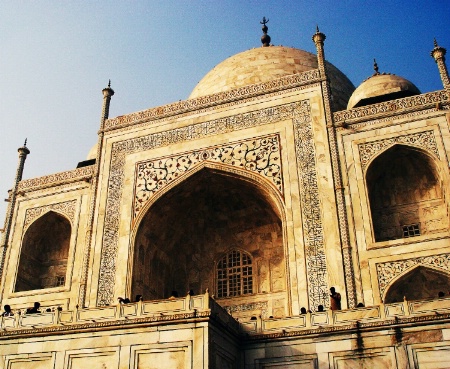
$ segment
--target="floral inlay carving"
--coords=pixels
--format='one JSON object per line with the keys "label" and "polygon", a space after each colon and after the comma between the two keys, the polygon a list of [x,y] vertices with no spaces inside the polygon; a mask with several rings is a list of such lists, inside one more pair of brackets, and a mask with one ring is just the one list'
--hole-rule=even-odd
{"label": "floral inlay carving", "polygon": [[326,269],[324,253],[322,220],[319,208],[315,208],[318,204],[318,196],[317,175],[315,171],[315,150],[312,137],[312,124],[310,114],[310,104],[308,100],[268,108],[216,119],[122,141],[113,144],[111,155],[111,165],[107,189],[107,195],[104,226],[97,300],[98,305],[111,304],[113,300],[118,248],[118,241],[120,218],[120,205],[123,193],[125,157],[130,154],[170,145],[248,128],[277,122],[291,118],[298,133],[295,135],[298,167],[302,180],[300,193],[302,204],[304,235],[304,241],[308,251],[307,269],[308,277],[308,287],[312,307],[320,304],[327,292]]}
{"label": "floral inlay carving", "polygon": [[73,225],[75,215],[75,211],[77,200],[70,200],[72,201],[60,202],[62,203],[51,204],[39,207],[27,209],[26,211],[23,230],[25,230],[34,220],[38,218],[45,213],[49,211],[54,211],[65,215],[70,221]]}
{"label": "floral inlay carving", "polygon": [[423,148],[435,154],[439,158],[440,158],[434,133],[431,129],[430,131],[426,131],[408,135],[394,137],[372,142],[360,144],[358,146],[362,169],[364,170],[372,158],[382,151],[396,144],[402,144],[415,146]]}
{"label": "floral inlay carving", "polygon": [[377,276],[381,298],[382,298],[389,284],[397,277],[416,265],[427,266],[434,268],[439,268],[444,270],[450,272],[450,254],[437,254],[439,255],[434,255],[414,258],[390,262],[380,263],[376,263]]}
{"label": "floral inlay carving", "polygon": [[268,303],[267,301],[263,301],[261,302],[257,302],[253,303],[236,305],[226,306],[222,307],[231,315],[236,312],[244,312],[248,311],[261,310],[263,314],[262,315],[268,310]]}
{"label": "floral inlay carving", "polygon": [[135,194],[133,211],[133,216],[136,217],[146,203],[155,193],[163,188],[183,173],[187,171],[199,163],[206,161],[218,162],[242,168],[252,172],[255,172],[268,179],[283,195],[283,187],[281,173],[281,154],[278,134],[254,139],[210,147],[203,149],[138,163],[136,165]]}
{"label": "floral inlay carving", "polygon": [[127,124],[134,124],[142,121],[158,119],[167,116],[171,116],[208,107],[212,105],[225,103],[243,99],[281,90],[297,87],[306,84],[311,84],[312,82],[320,80],[320,74],[317,68],[308,71],[283,77],[266,82],[250,85],[214,94],[177,102],[114,118],[106,120],[105,125],[105,129],[109,130],[117,128]]}
{"label": "floral inlay carving", "polygon": [[403,113],[407,110],[419,108],[423,108],[429,106],[433,106],[437,103],[450,100],[445,90],[442,90],[399,99],[389,101],[380,103],[337,112],[333,114],[335,123],[338,124],[345,121],[358,120],[365,118],[371,118],[378,115],[389,114],[391,116],[396,113]]}
{"label": "floral inlay carving", "polygon": [[18,191],[22,191],[30,189],[39,188],[45,186],[53,186],[57,184],[61,184],[69,182],[74,182],[82,180],[90,179],[92,175],[93,171],[93,166],[88,166],[69,171],[62,172],[40,177],[24,180],[19,183]]}

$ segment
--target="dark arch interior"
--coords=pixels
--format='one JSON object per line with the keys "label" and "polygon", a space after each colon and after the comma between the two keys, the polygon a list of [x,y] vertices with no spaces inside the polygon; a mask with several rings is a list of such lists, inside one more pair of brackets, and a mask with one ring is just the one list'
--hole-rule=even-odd
{"label": "dark arch interior", "polygon": [[145,299],[168,298],[174,290],[181,296],[191,289],[196,293],[203,293],[207,287],[215,294],[216,286],[215,266],[218,260],[231,250],[238,249],[249,253],[253,259],[254,271],[253,293],[285,290],[284,254],[282,244],[282,231],[280,218],[269,203],[268,198],[253,184],[222,172],[208,169],[203,169],[178,185],[156,201],[144,217],[137,232],[135,244],[132,283],[132,295],[142,294]]}
{"label": "dark arch interior", "polygon": [[444,273],[441,273],[430,268],[421,266],[414,269],[395,282],[389,289],[385,298],[385,303],[402,302],[405,295],[407,300],[433,299],[438,297],[439,292],[443,292],[447,298],[450,290],[450,276]]}
{"label": "dark arch interior", "polygon": [[49,212],[32,223],[26,232],[23,240],[15,290],[16,292],[48,288],[64,285],[66,276],[68,255],[70,242],[71,230],[70,222],[62,216],[54,212]]}
{"label": "dark arch interior", "polygon": [[402,145],[395,145],[373,161],[367,172],[367,182],[375,241],[383,241],[437,232],[445,229],[448,225],[448,218],[438,175],[433,162],[429,156],[418,150]]}

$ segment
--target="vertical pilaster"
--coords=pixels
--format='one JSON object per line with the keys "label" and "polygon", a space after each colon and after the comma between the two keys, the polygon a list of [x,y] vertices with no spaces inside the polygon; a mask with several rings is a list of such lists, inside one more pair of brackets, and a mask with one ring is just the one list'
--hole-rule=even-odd
{"label": "vertical pilaster", "polygon": [[9,203],[7,209],[4,227],[4,231],[1,243],[0,250],[0,282],[3,277],[3,272],[5,261],[6,253],[8,246],[12,223],[15,206],[18,190],[19,183],[22,179],[25,161],[27,156],[31,151],[26,147],[26,139],[24,145],[18,149],[19,157],[19,161],[15,177],[13,189],[11,191],[8,199]]}
{"label": "vertical pilaster", "polygon": [[100,167],[102,156],[104,136],[104,125],[109,116],[109,111],[111,98],[114,94],[114,90],[110,87],[111,83],[109,80],[108,86],[102,90],[103,98],[103,102],[100,123],[100,129],[98,135],[97,151],[96,160],[94,166],[93,177],[91,183],[91,197],[89,207],[88,227],[86,235],[84,259],[83,261],[81,283],[80,282],[79,305],[84,308],[86,302],[86,297],[88,277],[91,254],[91,248],[94,243],[95,232],[93,230],[96,207],[96,203],[98,196],[98,187]]}
{"label": "vertical pilaster", "polygon": [[315,44],[317,52],[318,67],[322,80],[321,85],[329,143],[334,183],[335,187],[335,196],[336,202],[342,253],[344,266],[344,274],[346,286],[347,303],[349,308],[354,308],[356,305],[356,291],[354,274],[352,256],[352,249],[350,243],[345,201],[345,195],[342,178],[337,141],[336,129],[334,125],[332,110],[332,105],[331,92],[327,75],[324,51],[324,42],[326,38],[325,34],[321,33],[317,27],[316,33],[311,37]]}

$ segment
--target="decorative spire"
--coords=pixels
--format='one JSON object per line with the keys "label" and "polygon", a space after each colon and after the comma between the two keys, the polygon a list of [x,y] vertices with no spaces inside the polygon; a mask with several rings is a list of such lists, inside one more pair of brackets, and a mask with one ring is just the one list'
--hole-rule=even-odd
{"label": "decorative spire", "polygon": [[434,47],[430,54],[434,59],[437,64],[443,85],[446,90],[450,90],[450,79],[445,61],[446,49],[438,45],[438,44],[435,37],[434,40]]}
{"label": "decorative spire", "polygon": [[376,76],[374,75],[378,75],[380,74],[379,71],[378,65],[375,58],[374,59],[374,63],[373,67],[374,71],[375,71],[373,75]]}
{"label": "decorative spire", "polygon": [[323,43],[326,38],[325,34],[324,34],[321,32],[320,31],[318,25],[316,25],[316,32],[312,37],[312,39],[317,46],[318,42],[319,44],[323,44]]}
{"label": "decorative spire", "polygon": [[263,20],[259,23],[263,25],[262,29],[263,33],[263,35],[261,38],[262,45],[263,47],[267,47],[270,46],[271,37],[267,34],[268,28],[266,25],[269,21],[269,19],[267,19],[264,17],[263,16]]}

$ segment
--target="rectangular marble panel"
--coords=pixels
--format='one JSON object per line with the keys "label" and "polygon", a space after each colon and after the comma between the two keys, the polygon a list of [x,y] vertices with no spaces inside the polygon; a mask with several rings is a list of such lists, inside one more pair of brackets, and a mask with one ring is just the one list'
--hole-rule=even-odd
{"label": "rectangular marble panel", "polygon": [[40,314],[36,314],[24,315],[22,316],[21,325],[25,327],[34,326],[46,325],[50,325],[55,323],[55,314],[53,313],[44,313]]}
{"label": "rectangular marble panel", "polygon": [[143,303],[143,314],[153,314],[168,311],[178,311],[185,310],[185,305],[186,301],[183,297],[183,299],[152,302],[147,302]]}
{"label": "rectangular marble panel", "polygon": [[360,353],[354,351],[340,352],[329,353],[330,369],[359,369],[363,368],[390,369],[397,368],[395,353],[393,348],[376,349],[367,349]]}
{"label": "rectangular marble panel", "polygon": [[67,351],[65,357],[65,369],[102,369],[106,368],[111,369],[115,369],[119,367],[119,351],[115,348],[108,347],[104,348],[93,348]]}
{"label": "rectangular marble panel", "polygon": [[412,348],[413,357],[414,363],[416,368],[439,369],[446,369],[450,368],[450,346],[431,346],[433,347],[428,347]]}
{"label": "rectangular marble panel", "polygon": [[409,306],[410,306],[411,313],[431,312],[442,309],[450,309],[450,299],[439,299],[439,300],[417,301],[411,302]]}
{"label": "rectangular marble panel", "polygon": [[4,368],[11,369],[54,369],[55,354],[50,352],[50,353],[29,354],[7,355],[4,362]]}
{"label": "rectangular marble panel", "polygon": [[375,319],[380,318],[380,314],[379,307],[373,307],[369,308],[362,308],[351,310],[342,310],[334,312],[334,323],[342,323],[350,321],[354,321],[368,319]]}
{"label": "rectangular marble panel", "polygon": [[299,317],[270,320],[265,320],[263,323],[263,330],[267,330],[282,329],[288,328],[305,327],[306,323],[305,316],[297,316]]}
{"label": "rectangular marble panel", "polygon": [[114,306],[110,307],[100,308],[94,309],[78,310],[77,314],[78,316],[78,320],[95,320],[108,319],[115,318],[116,314],[116,308],[117,307]]}
{"label": "rectangular marble panel", "polygon": [[386,315],[387,318],[397,316],[403,316],[405,315],[403,303],[399,303],[397,304],[393,304],[385,305],[385,309]]}
{"label": "rectangular marble panel", "polygon": [[130,369],[188,369],[192,368],[192,342],[177,342],[179,343],[167,344],[141,345],[131,346],[131,356]]}

